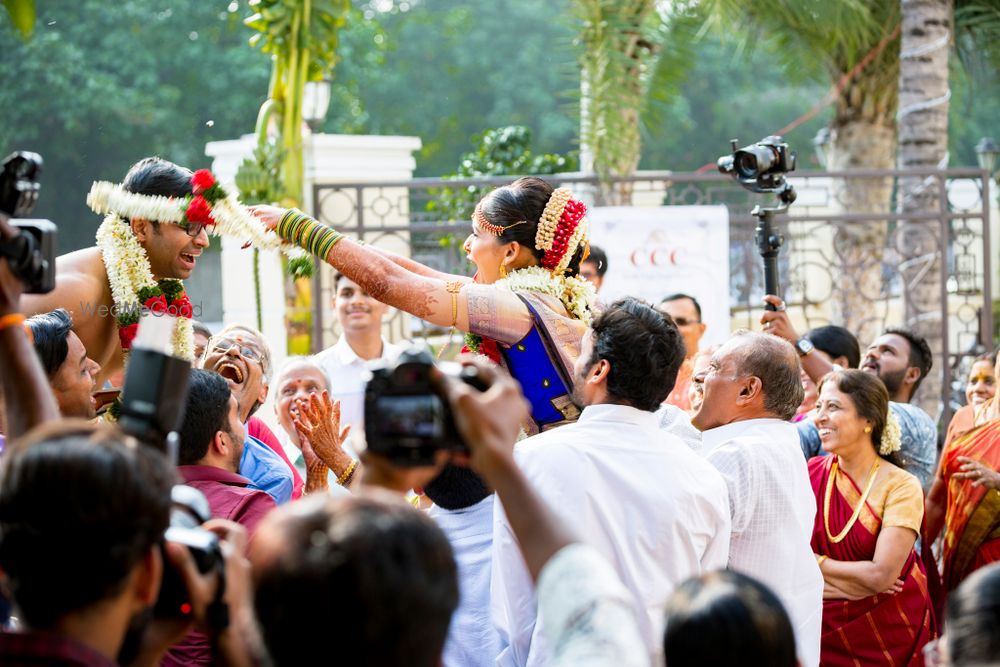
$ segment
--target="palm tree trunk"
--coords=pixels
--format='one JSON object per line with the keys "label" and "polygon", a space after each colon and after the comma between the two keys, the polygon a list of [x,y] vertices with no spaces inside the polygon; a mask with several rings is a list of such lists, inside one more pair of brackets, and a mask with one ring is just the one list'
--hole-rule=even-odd
{"label": "palm tree trunk", "polygon": [[[904,168],[946,167],[948,158],[949,55],[952,38],[953,0],[901,0],[902,22],[899,86],[899,167]],[[934,354],[937,371],[924,380],[917,402],[932,415],[937,415],[941,393],[941,370],[945,364],[941,317],[947,317],[947,303],[941,303],[942,260],[945,248],[941,225],[938,221],[904,223],[900,230],[900,246],[908,255],[900,269],[904,283],[905,313],[907,324],[926,338]],[[938,180],[917,177],[901,179],[899,185],[899,209],[901,213],[934,212],[941,209]]]}
{"label": "palm tree trunk", "polygon": [[[875,338],[883,326],[884,317],[872,305],[884,296],[882,263],[888,225],[879,215],[889,211],[893,183],[891,178],[836,178],[832,185],[832,208],[839,212],[874,214],[871,220],[842,224],[835,228],[832,253],[834,276],[830,319],[854,332],[863,346]],[[831,145],[826,166],[832,171],[862,168],[892,170],[896,150],[895,95],[895,70],[890,67],[871,70],[846,87],[838,100],[831,128]],[[890,66],[896,60],[889,57]]]}

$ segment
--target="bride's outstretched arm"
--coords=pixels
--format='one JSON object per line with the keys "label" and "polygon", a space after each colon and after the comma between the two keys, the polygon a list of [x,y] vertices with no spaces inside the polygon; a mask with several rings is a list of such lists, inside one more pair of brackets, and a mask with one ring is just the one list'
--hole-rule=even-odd
{"label": "bride's outstretched arm", "polygon": [[[464,331],[469,331],[469,301],[462,287],[472,282],[469,278],[436,272],[416,262],[389,253],[351,241],[330,228],[320,224],[298,212],[267,206],[256,206],[252,210],[265,226],[289,241],[314,253],[359,285],[373,298],[440,326],[453,326]],[[514,308],[525,308],[513,293],[503,293],[502,297],[511,301]],[[489,309],[493,309],[499,301],[490,299]],[[411,265],[422,267],[420,271],[413,269]]]}

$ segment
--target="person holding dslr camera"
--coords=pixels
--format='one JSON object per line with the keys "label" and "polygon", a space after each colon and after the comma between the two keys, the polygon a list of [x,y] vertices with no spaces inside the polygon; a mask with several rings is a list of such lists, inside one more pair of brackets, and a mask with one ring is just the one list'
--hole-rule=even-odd
{"label": "person holding dslr camera", "polygon": [[[420,366],[440,403],[435,414],[444,413],[442,431],[455,435],[437,439],[440,449],[422,448],[419,456],[402,449],[366,453],[366,473],[358,493],[341,497],[315,496],[277,509],[261,522],[252,556],[255,585],[255,607],[267,653],[275,666],[313,664],[329,657],[329,645],[302,638],[327,636],[333,627],[350,639],[335,647],[339,661],[359,667],[431,667],[439,665],[451,617],[458,601],[455,565],[444,533],[429,519],[377,485],[397,491],[397,480],[430,476],[447,459],[472,468],[500,496],[530,575],[538,584],[539,607],[547,618],[546,632],[554,649],[552,667],[614,665],[621,667],[648,665],[631,599],[608,563],[590,547],[580,544],[551,513],[515,463],[512,449],[530,409],[516,381],[499,369],[466,356],[461,380],[434,367],[430,358],[404,353],[395,369],[406,375]],[[378,417],[370,402],[366,404],[366,421]]]}
{"label": "person holding dslr camera", "polygon": [[[5,588],[13,595],[16,623],[11,631],[0,633],[0,664],[115,665],[158,665],[166,649],[196,624],[204,626],[220,582],[214,573],[201,574],[186,547],[163,540],[171,516],[171,488],[176,480],[175,471],[166,458],[152,447],[141,445],[113,427],[69,420],[42,428],[10,446],[0,471],[0,562]],[[214,636],[226,664],[250,664],[250,652],[245,638],[252,630],[243,553],[246,536],[241,526],[219,520],[204,526],[219,535],[226,573],[225,601],[229,604],[230,624]],[[151,611],[161,592],[165,568],[174,568],[185,590],[187,613],[157,618]]]}

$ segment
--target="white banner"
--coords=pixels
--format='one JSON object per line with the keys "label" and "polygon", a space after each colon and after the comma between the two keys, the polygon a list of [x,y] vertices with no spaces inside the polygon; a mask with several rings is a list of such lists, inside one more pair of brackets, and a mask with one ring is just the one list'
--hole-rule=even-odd
{"label": "white banner", "polygon": [[728,212],[726,206],[667,206],[663,207],[596,207],[588,213],[591,243],[602,248],[608,255],[608,268],[599,297],[606,304],[621,296],[637,296],[657,306],[664,297],[674,293],[685,293],[696,298],[702,309],[702,321],[708,325],[700,347],[723,342],[730,336],[729,282],[729,229]]}

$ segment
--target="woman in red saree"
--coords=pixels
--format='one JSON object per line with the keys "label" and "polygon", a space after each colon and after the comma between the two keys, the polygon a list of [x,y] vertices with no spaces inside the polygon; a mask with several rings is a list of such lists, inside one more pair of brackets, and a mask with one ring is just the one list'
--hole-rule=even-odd
{"label": "woman in red saree", "polygon": [[976,413],[974,426],[972,430],[946,444],[939,464],[938,473],[927,499],[927,519],[924,537],[925,546],[932,544],[944,529],[941,552],[941,572],[944,593],[954,589],[971,573],[987,564],[1000,560],[1000,472],[1000,418],[998,402],[995,397],[984,404]]}
{"label": "woman in red saree", "polygon": [[923,666],[923,646],[937,634],[923,565],[914,550],[923,512],[922,491],[918,480],[893,462],[899,447],[899,425],[889,416],[887,391],[877,377],[856,369],[832,372],[822,382],[815,415],[824,449],[832,455],[812,458],[808,467],[818,507],[812,545],[825,580],[821,666],[860,665]]}

